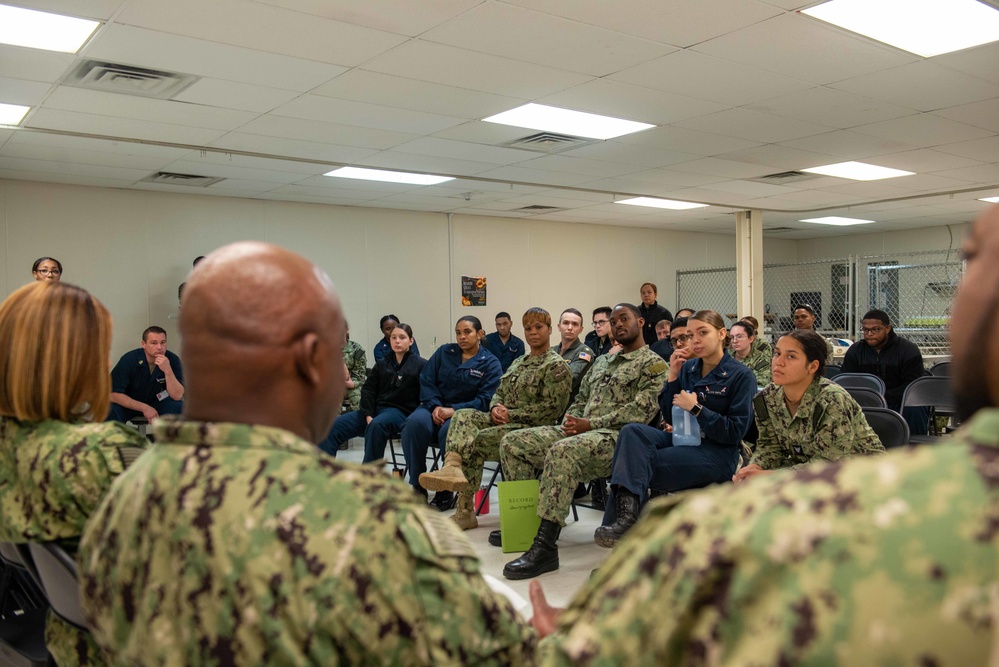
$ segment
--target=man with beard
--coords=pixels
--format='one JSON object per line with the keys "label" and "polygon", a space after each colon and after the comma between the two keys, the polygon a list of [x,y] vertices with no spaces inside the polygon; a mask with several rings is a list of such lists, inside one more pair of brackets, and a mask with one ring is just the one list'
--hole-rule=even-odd
{"label": "man with beard", "polygon": [[614,552],[563,613],[548,606],[538,586],[532,585],[536,626],[547,635],[544,665],[721,664],[837,664],[972,665],[995,664],[999,654],[999,590],[996,583],[996,555],[999,544],[999,340],[992,336],[999,314],[999,205],[981,215],[963,246],[968,267],[952,313],[953,384],[960,414],[970,420],[944,445],[893,450],[879,457],[844,460],[784,471],[737,486],[728,485],[656,502]]}

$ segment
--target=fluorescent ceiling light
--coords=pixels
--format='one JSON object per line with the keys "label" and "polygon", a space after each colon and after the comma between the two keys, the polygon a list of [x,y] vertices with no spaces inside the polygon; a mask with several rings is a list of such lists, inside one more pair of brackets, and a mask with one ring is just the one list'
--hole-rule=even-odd
{"label": "fluorescent ceiling light", "polygon": [[76,53],[89,38],[100,24],[100,22],[4,5],[0,5],[0,43],[67,53]]}
{"label": "fluorescent ceiling light", "polygon": [[0,125],[17,125],[24,117],[31,107],[18,105],[4,104],[0,103]]}
{"label": "fluorescent ceiling light", "polygon": [[326,176],[355,179],[419,185],[433,185],[453,180],[453,177],[440,176],[427,174],[420,174],[351,167],[343,167],[323,174]]}
{"label": "fluorescent ceiling light", "polygon": [[669,209],[678,210],[684,210],[709,206],[704,204],[685,202],[673,200],[648,197],[638,197],[623,200],[619,200],[614,203]]}
{"label": "fluorescent ceiling light", "polygon": [[981,201],[991,203],[999,203],[999,196],[995,196],[997,197],[988,197],[979,199],[979,201]]}
{"label": "fluorescent ceiling light", "polygon": [[484,119],[484,121],[584,137],[604,140],[652,128],[654,125],[583,112],[575,111],[540,104],[531,103]]}
{"label": "fluorescent ceiling light", "polygon": [[889,168],[858,162],[852,161],[804,169],[800,171],[856,180],[867,181],[904,176],[914,174],[912,172]]}
{"label": "fluorescent ceiling light", "polygon": [[924,57],[930,57],[999,40],[999,11],[975,0],[832,0],[801,12],[829,23]]}
{"label": "fluorescent ceiling light", "polygon": [[876,221],[871,220],[857,219],[833,216],[828,217],[825,217],[799,220],[800,222],[821,224],[837,226],[846,226],[875,223]]}

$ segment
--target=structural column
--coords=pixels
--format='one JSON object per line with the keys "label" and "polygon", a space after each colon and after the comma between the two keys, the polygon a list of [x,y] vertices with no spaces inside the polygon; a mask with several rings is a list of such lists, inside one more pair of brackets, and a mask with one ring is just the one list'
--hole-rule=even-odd
{"label": "structural column", "polygon": [[765,328],[764,312],[765,311],[763,277],[762,212],[758,210],[745,210],[736,212],[736,263],[738,298],[738,316],[752,315],[760,322],[761,327]]}

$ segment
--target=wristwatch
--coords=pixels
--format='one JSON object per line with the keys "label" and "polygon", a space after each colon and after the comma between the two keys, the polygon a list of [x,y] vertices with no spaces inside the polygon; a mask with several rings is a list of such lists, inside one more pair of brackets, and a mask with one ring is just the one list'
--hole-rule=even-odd
{"label": "wristwatch", "polygon": [[697,402],[690,410],[691,414],[696,417],[701,413],[703,406]]}

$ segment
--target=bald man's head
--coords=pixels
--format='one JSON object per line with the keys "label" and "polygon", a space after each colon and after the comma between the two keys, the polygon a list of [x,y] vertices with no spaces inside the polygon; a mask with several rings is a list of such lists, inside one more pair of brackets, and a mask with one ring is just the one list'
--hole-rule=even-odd
{"label": "bald man's head", "polygon": [[317,442],[324,437],[341,402],[343,393],[342,348],[344,341],[344,322],[339,303],[329,278],[303,257],[274,245],[257,242],[238,242],[213,252],[192,271],[184,291],[180,328],[183,339],[182,354],[187,382],[184,413],[191,419],[210,421],[230,421],[279,426]]}
{"label": "bald man's head", "polygon": [[963,244],[962,249],[967,260],[967,267],[951,313],[949,329],[954,365],[952,384],[958,403],[958,411],[964,420],[981,408],[999,405],[999,339],[995,336],[999,322],[999,205],[994,205],[979,216]]}

